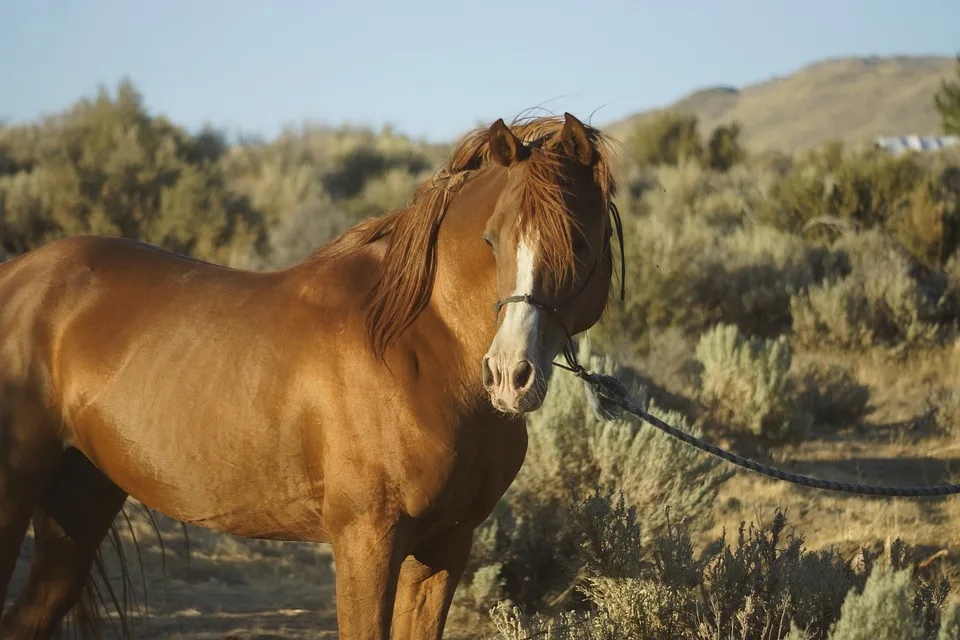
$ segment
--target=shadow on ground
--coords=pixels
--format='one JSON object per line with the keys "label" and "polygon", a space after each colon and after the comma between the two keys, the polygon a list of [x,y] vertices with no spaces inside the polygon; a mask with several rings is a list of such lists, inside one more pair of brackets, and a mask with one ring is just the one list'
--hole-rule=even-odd
{"label": "shadow on ground", "polygon": [[[190,526],[186,527],[159,514],[153,514],[160,537],[144,509],[131,500],[125,508],[129,523],[121,516],[116,519],[132,584],[128,592],[135,601],[140,613],[131,620],[132,636],[145,639],[267,639],[336,638],[334,571],[330,546],[241,539]],[[33,537],[29,534],[23,545],[15,574],[11,582],[8,603],[16,595],[27,576],[28,565],[33,553]],[[110,543],[101,546],[113,588],[119,592],[121,586],[119,556]],[[105,624],[106,638],[118,637],[116,622]]]}

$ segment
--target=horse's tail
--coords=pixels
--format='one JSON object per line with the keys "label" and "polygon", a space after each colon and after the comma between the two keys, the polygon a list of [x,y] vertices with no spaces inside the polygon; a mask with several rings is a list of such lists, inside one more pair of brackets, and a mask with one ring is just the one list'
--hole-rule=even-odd
{"label": "horse's tail", "polygon": [[[78,600],[71,611],[68,620],[71,636],[84,640],[99,640],[105,637],[105,622],[109,621],[115,632],[115,636],[124,640],[132,638],[131,618],[150,612],[147,594],[147,583],[141,550],[133,525],[127,513],[126,504],[112,524],[107,536],[95,554],[92,568]],[[129,566],[129,561],[120,532],[121,517],[125,524],[132,540],[139,569],[143,596],[143,608],[137,599]],[[148,508],[142,507],[160,543],[162,571],[166,590],[166,555],[161,532],[152,513]],[[108,542],[114,552],[119,575],[111,576],[104,560],[104,547]],[[119,586],[113,583],[119,578]]]}

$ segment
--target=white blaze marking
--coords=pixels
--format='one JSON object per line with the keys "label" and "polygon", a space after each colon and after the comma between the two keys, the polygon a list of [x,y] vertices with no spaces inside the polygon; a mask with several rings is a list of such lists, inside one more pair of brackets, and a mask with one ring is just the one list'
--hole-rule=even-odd
{"label": "white blaze marking", "polygon": [[533,283],[534,255],[525,238],[521,238],[517,246],[516,271],[516,282],[514,295],[525,295],[533,293]]}
{"label": "white blaze marking", "polygon": [[[536,351],[539,334],[538,327],[540,310],[535,306],[522,302],[514,302],[506,306],[504,320],[499,332],[507,343],[502,350],[508,353],[512,352],[533,359]],[[526,238],[521,238],[517,246],[516,265],[516,284],[512,295],[529,295],[533,294],[535,256]]]}

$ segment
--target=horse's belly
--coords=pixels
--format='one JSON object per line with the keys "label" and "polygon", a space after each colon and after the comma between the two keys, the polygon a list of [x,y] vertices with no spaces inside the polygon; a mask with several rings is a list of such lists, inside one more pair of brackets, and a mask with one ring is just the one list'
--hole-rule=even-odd
{"label": "horse's belly", "polygon": [[299,435],[292,433],[285,438],[283,425],[251,426],[240,424],[227,425],[216,421],[204,422],[202,418],[164,422],[161,413],[150,412],[126,419],[87,407],[73,422],[72,444],[87,456],[115,483],[130,495],[147,506],[178,520],[241,536],[278,539],[309,540],[323,538],[323,527],[313,485],[306,471]]}

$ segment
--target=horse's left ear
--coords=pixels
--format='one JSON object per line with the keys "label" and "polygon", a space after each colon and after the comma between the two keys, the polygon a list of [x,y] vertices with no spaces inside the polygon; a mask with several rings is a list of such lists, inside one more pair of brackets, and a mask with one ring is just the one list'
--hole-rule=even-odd
{"label": "horse's left ear", "polygon": [[593,164],[595,158],[594,149],[586,130],[581,121],[569,113],[564,112],[565,123],[561,133],[561,145],[566,153],[584,165],[588,166]]}
{"label": "horse's left ear", "polygon": [[510,130],[500,117],[490,128],[488,132],[489,147],[492,158],[502,166],[509,167],[515,163],[526,159],[529,154],[529,150]]}

